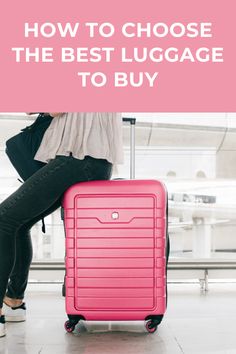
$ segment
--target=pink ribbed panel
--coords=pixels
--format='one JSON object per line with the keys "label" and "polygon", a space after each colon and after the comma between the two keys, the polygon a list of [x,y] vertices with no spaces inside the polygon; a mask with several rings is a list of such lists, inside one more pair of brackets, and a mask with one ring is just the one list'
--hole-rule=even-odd
{"label": "pink ribbed panel", "polygon": [[166,308],[166,260],[165,256],[166,240],[166,189],[159,181],[151,180],[118,180],[116,181],[97,181],[80,183],[70,187],[64,196],[63,202],[66,237],[66,308],[67,314],[82,315],[87,320],[143,320],[150,315],[163,315]]}

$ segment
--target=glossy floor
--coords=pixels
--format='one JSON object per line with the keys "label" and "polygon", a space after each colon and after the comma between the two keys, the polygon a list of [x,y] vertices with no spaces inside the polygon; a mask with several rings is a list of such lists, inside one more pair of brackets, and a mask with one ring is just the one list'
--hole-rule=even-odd
{"label": "glossy floor", "polygon": [[56,285],[44,286],[40,285],[30,285],[27,296],[28,317],[26,323],[7,323],[7,336],[0,339],[0,354],[60,354],[64,353],[103,354],[156,354],[167,353],[171,354],[184,353],[191,354],[218,353],[227,354],[236,353],[236,284],[210,284],[210,290],[207,295],[200,293],[199,285],[187,284],[169,284],[169,302],[166,316],[157,333],[149,334],[145,331],[143,322],[133,323],[81,323],[73,334],[65,333],[64,324],[66,317],[64,311],[64,300],[61,296],[60,286]]}

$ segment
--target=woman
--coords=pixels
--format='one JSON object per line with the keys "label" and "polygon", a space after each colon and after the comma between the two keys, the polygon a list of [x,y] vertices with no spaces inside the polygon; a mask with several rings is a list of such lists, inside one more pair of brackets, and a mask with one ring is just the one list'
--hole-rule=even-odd
{"label": "woman", "polygon": [[63,194],[73,184],[83,181],[109,179],[111,176],[113,163],[121,163],[123,159],[122,136],[122,121],[121,114],[115,113],[49,113],[54,118],[46,132],[34,159],[48,163],[32,176],[17,190],[0,204],[0,337],[5,336],[5,321],[24,321],[26,310],[23,300],[28,278],[28,273],[32,258],[32,248],[30,236],[30,229],[34,224],[60,207]]}

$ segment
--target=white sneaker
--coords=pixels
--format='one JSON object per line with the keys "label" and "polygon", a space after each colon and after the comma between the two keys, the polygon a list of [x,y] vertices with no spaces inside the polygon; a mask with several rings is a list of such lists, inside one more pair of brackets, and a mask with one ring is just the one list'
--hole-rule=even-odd
{"label": "white sneaker", "polygon": [[7,305],[4,302],[3,307],[3,312],[5,316],[5,321],[8,322],[22,322],[26,320],[26,308],[25,303],[22,303],[20,306],[16,307],[11,307]]}
{"label": "white sneaker", "polygon": [[1,317],[0,315],[0,337],[4,337],[6,334],[5,322],[5,318],[3,314]]}

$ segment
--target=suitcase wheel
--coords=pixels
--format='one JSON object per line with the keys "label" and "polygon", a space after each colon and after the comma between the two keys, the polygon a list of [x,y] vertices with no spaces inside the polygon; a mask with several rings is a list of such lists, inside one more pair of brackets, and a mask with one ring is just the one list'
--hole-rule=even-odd
{"label": "suitcase wheel", "polygon": [[146,322],[146,328],[149,333],[153,333],[157,331],[157,327],[158,327],[156,323],[154,321],[150,320]]}
{"label": "suitcase wheel", "polygon": [[67,320],[64,325],[65,330],[69,333],[73,332],[75,328],[76,325],[69,320]]}

